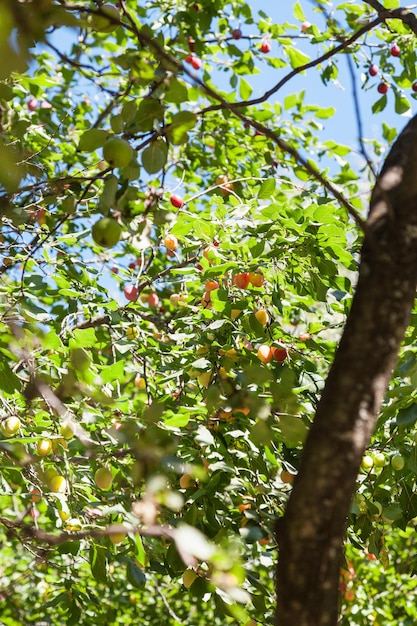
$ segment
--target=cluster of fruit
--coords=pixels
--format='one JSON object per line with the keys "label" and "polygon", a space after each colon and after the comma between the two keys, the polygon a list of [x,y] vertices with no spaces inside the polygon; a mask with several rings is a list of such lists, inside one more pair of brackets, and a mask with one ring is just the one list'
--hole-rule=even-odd
{"label": "cluster of fruit", "polygon": [[247,289],[251,285],[254,287],[262,287],[264,283],[264,277],[262,273],[258,271],[254,272],[247,272],[239,273],[234,275],[231,283],[241,289]]}
{"label": "cluster of fruit", "polygon": [[147,303],[150,307],[155,308],[157,307],[160,301],[158,294],[154,292],[149,293],[145,293],[139,294],[139,288],[135,285],[131,284],[125,286],[123,292],[126,299],[131,302],[136,302],[140,296],[141,301],[143,304]]}
{"label": "cluster of fruit", "polygon": [[[366,454],[363,458],[361,464],[362,469],[366,471],[370,471],[374,468],[382,468],[386,466],[388,462],[385,453],[379,452],[372,455]],[[397,453],[391,457],[390,462],[392,468],[396,471],[400,471],[404,468],[405,464],[405,460],[402,455]]]}
{"label": "cluster of fruit", "polygon": [[[379,83],[377,89],[378,93],[384,95],[388,92],[389,88],[389,84],[384,80]],[[399,57],[401,54],[401,49],[397,44],[393,44],[390,49],[391,56],[395,57]],[[373,77],[377,76],[379,73],[379,67],[375,64],[371,64],[368,70],[370,76]],[[417,82],[412,83],[412,90],[417,93]]]}
{"label": "cluster of fruit", "polygon": [[[237,287],[240,289],[247,289],[251,285],[254,287],[261,287],[263,284],[265,279],[261,272],[244,272],[240,273],[234,274],[232,278],[232,285]],[[201,300],[204,307],[211,307],[211,292],[212,292],[220,288],[220,282],[210,279],[205,282],[205,291]],[[206,248],[203,254],[209,261],[213,261],[216,252],[211,248]],[[265,320],[264,325],[267,323],[268,319]]]}
{"label": "cluster of fruit", "polygon": [[[47,464],[39,473],[40,486],[32,487],[29,491],[29,500],[34,505],[40,502],[44,496],[43,492],[44,488],[49,494],[62,494],[57,503],[57,513],[62,521],[67,522],[71,516],[65,496],[68,492],[69,485],[68,481],[53,464]],[[53,455],[55,459],[59,458],[68,447],[68,441],[74,437],[74,430],[70,424],[62,424],[58,435],[44,436],[37,441],[34,452],[45,462],[47,458]],[[2,436],[9,439],[18,435],[22,427],[21,420],[15,416],[11,416],[1,421],[0,428]],[[93,476],[94,482],[99,489],[106,491],[111,488],[113,480],[112,472],[106,465],[96,469]],[[39,515],[39,510],[34,506],[29,514],[36,519]],[[135,380],[135,386],[143,388],[140,375]]]}
{"label": "cluster of fruit", "polygon": [[285,361],[288,356],[288,352],[287,348],[281,345],[277,346],[272,346],[264,344],[258,348],[257,354],[258,358],[261,362],[265,364],[270,362],[274,360],[281,363]]}

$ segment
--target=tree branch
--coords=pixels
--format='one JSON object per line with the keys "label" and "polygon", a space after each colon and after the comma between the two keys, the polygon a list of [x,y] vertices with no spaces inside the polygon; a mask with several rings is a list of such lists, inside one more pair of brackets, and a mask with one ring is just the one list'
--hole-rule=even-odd
{"label": "tree branch", "polygon": [[96,528],[87,530],[73,531],[63,531],[59,533],[50,533],[40,529],[30,524],[23,524],[21,521],[17,522],[13,522],[9,519],[0,517],[0,523],[7,528],[9,532],[18,533],[25,537],[30,537],[51,546],[59,545],[68,541],[72,541],[91,538],[98,538],[108,536],[114,534],[129,533],[138,534],[144,537],[160,537],[175,538],[176,529],[157,525],[144,528],[137,526],[128,526],[121,524],[112,524],[105,528]]}
{"label": "tree branch", "polygon": [[406,8],[400,8],[396,9],[388,10],[377,0],[365,0],[366,3],[376,10],[380,18],[384,21],[395,18],[400,19],[403,23],[407,24],[412,31],[417,35],[417,18],[414,13],[413,13]]}

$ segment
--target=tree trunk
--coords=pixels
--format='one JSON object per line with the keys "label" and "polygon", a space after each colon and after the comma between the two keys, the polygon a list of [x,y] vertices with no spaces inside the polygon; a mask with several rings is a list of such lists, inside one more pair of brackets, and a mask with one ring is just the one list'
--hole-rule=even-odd
{"label": "tree trunk", "polygon": [[344,332],[334,359],[303,453],[301,465],[284,517],[277,521],[277,537],[278,545],[276,626],[336,626],[338,619],[338,582],[347,517],[361,460],[374,429],[380,407],[409,321],[417,284],[417,116],[410,121],[392,147],[373,191],[361,258],[358,283]]}

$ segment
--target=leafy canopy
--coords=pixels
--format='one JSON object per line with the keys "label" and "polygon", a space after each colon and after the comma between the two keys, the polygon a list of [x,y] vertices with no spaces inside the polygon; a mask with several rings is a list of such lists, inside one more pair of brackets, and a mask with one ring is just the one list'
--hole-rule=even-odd
{"label": "leafy canopy", "polygon": [[[409,112],[416,77],[415,38],[399,19],[382,24],[366,1],[332,7],[332,2],[294,3],[292,21],[277,22],[242,0],[191,3],[160,0],[146,4],[125,0],[114,7],[97,2],[5,1],[0,8],[0,125],[1,278],[0,282],[1,496],[0,532],[2,543],[0,602],[3,623],[130,624],[169,619],[171,624],[238,624],[273,623],[274,520],[284,509],[312,417],[350,303],[368,191],[380,156],[397,131],[383,122],[382,140],[360,146],[346,145],[322,131],[336,109],[317,105],[308,88],[280,95],[300,76],[318,74],[327,89],[345,79],[347,94],[353,89],[342,66],[347,43],[355,82],[374,96],[373,114],[390,105],[399,115]],[[417,516],[415,418],[415,331],[410,330],[351,508],[346,569],[342,571],[342,624],[415,623],[414,587],[404,574],[415,572],[415,557],[408,549]],[[253,82],[264,75],[270,82],[258,98]],[[391,602],[401,575],[408,592]],[[395,471],[389,460],[400,453],[406,464]],[[378,83],[389,84],[389,93],[377,94]],[[392,57],[392,44],[400,45],[400,57]],[[369,76],[369,65],[378,65],[378,76]]]}

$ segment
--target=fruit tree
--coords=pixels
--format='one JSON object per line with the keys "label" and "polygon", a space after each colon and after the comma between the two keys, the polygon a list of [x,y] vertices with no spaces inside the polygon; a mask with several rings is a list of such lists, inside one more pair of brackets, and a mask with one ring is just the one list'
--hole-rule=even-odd
{"label": "fruit tree", "polygon": [[416,623],[417,417],[417,359],[414,298],[417,280],[417,119],[410,120],[417,97],[417,18],[397,0],[273,3],[244,0],[169,0],[104,2],[100,0],[3,0],[0,6],[0,446],[0,611],[2,624],[152,625],[159,622],[175,625],[373,626]]}

